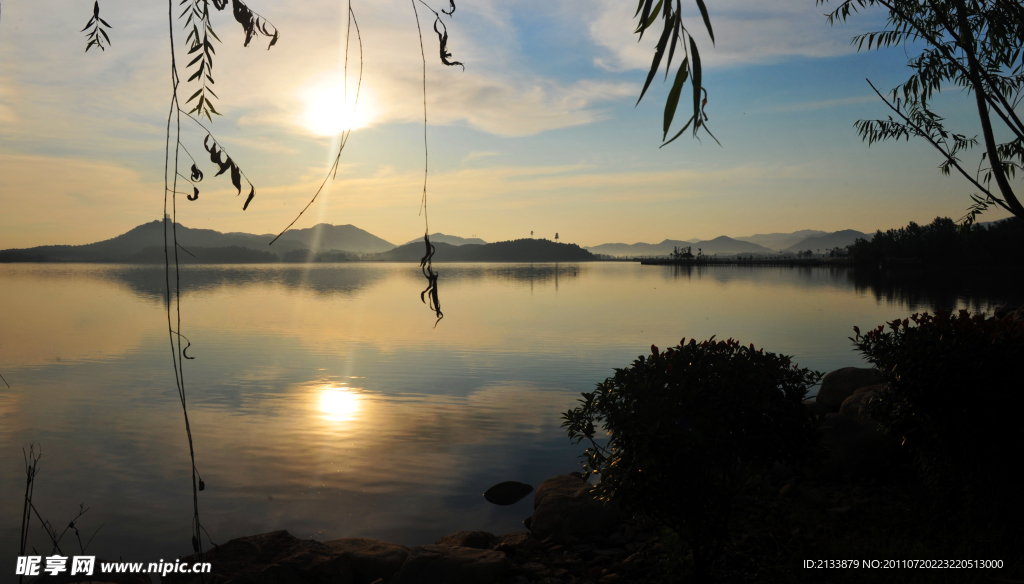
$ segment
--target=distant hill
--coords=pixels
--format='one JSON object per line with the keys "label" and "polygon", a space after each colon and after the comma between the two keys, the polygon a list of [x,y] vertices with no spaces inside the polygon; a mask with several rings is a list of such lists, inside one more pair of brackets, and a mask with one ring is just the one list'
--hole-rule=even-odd
{"label": "distant hill", "polygon": [[[178,244],[189,251],[193,248],[219,249],[242,248],[281,256],[300,249],[311,249],[315,251],[340,251],[356,253],[375,253],[394,248],[393,244],[351,225],[336,226],[327,224],[320,224],[310,228],[290,230],[272,246],[268,245],[273,238],[273,234],[222,233],[214,230],[189,228],[177,223],[176,227]],[[150,261],[152,252],[143,252],[150,247],[160,248],[162,257],[164,226],[163,221],[157,220],[136,227],[111,239],[84,245],[53,245],[0,252],[0,261],[79,261],[124,262],[138,261],[141,253],[144,261]],[[261,257],[222,251],[215,254],[207,253],[207,257]]]}
{"label": "distant hill", "polygon": [[323,223],[307,229],[292,229],[285,233],[274,245],[284,242],[295,242],[306,248],[315,252],[320,251],[334,250],[361,253],[377,253],[393,249],[395,245],[364,230],[349,224],[337,226]]}
{"label": "distant hill", "polygon": [[862,238],[870,240],[871,236],[855,230],[844,230],[808,238],[788,247],[784,251],[796,252],[807,250],[817,251],[819,248],[823,251],[839,247],[843,248],[854,243],[855,239]]}
{"label": "distant hill", "polygon": [[666,256],[672,253],[676,247],[683,248],[692,246],[692,252],[696,255],[699,247],[705,254],[770,253],[774,250],[750,242],[742,241],[723,236],[710,240],[695,240],[687,241],[667,239],[657,244],[639,243],[631,244],[611,243],[585,248],[589,252],[617,256]]}
{"label": "distant hill", "polygon": [[789,233],[780,233],[756,234],[751,236],[735,237],[733,239],[754,243],[775,250],[781,250],[793,245],[810,237],[825,235],[829,232],[807,229]]}
{"label": "distant hill", "polygon": [[771,253],[773,250],[755,243],[742,241],[725,236],[720,236],[711,240],[704,240],[691,244],[695,254],[699,248],[705,255],[720,254],[757,253]]}
{"label": "distant hill", "polygon": [[[460,262],[464,261],[487,262],[560,262],[589,261],[597,259],[593,254],[575,244],[566,244],[543,239],[521,239],[519,240],[499,242],[480,245],[476,244],[454,245],[446,243],[434,243],[435,251],[433,262]],[[371,258],[385,261],[420,261],[425,251],[425,244],[422,240],[409,243],[384,253],[377,254]]]}
{"label": "distant hill", "polygon": [[643,243],[626,244],[622,243],[609,243],[583,248],[592,253],[616,256],[631,256],[629,257],[667,255],[673,252],[675,247],[685,247],[692,244],[692,242],[666,239],[659,243],[655,244]]}
{"label": "distant hill", "polygon": [[[465,238],[439,233],[429,234],[430,241],[433,243],[444,243],[456,246],[471,244],[481,245],[488,244],[485,240],[478,238]],[[417,242],[423,243],[423,237],[421,236],[404,244],[405,245]]]}

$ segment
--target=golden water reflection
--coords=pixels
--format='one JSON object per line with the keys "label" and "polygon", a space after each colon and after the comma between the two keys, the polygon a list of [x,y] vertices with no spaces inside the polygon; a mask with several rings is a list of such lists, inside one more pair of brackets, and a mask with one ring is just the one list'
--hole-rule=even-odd
{"label": "golden water reflection", "polygon": [[362,396],[359,388],[348,387],[344,384],[329,384],[318,386],[316,397],[317,409],[323,419],[330,422],[353,422],[359,417],[362,411]]}

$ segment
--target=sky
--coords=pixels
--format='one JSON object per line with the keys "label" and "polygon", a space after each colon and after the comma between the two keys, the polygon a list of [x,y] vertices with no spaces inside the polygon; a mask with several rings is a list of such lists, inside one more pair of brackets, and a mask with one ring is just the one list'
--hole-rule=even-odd
{"label": "sky", "polygon": [[[906,79],[913,47],[858,53],[849,41],[853,35],[884,26],[884,14],[870,9],[844,25],[830,26],[813,0],[707,0],[716,42],[708,38],[694,3],[684,0],[685,22],[699,45],[708,97],[709,126],[721,143],[685,136],[661,149],[662,110],[668,87],[659,77],[637,105],[656,39],[633,35],[635,3],[618,0],[460,0],[452,17],[444,16],[452,58],[465,63],[465,69],[440,64],[432,13],[418,4],[426,58],[429,231],[496,241],[534,236],[587,245],[701,239],[809,229],[874,231],[964,215],[972,189],[964,178],[939,174],[939,154],[923,141],[866,145],[852,128],[855,120],[885,117],[888,111],[865,80],[885,91]],[[244,33],[229,9],[214,14],[216,108],[222,115],[204,124],[254,185],[256,195],[246,211],[227,174],[218,177],[202,146],[207,130],[183,117],[180,141],[206,174],[195,202],[178,196],[177,221],[188,226],[228,232],[277,233],[286,227],[312,198],[338,152],[338,128],[353,125],[336,174],[294,227],[350,223],[398,245],[422,234],[426,226],[420,210],[424,176],[423,67],[413,5],[403,0],[352,1],[362,40],[360,102],[351,105],[361,55],[353,32],[348,51],[348,104],[345,99],[346,2],[318,0],[250,0],[249,7],[277,26],[281,38],[272,49],[264,36],[243,47]],[[172,96],[168,4],[152,1],[100,0],[101,16],[113,26],[108,50],[84,52],[92,0],[6,0],[0,20],[0,249],[56,244],[84,244],[113,237],[163,214],[166,121]],[[951,127],[967,135],[979,134],[970,98],[954,88],[935,101]],[[174,14],[173,35],[181,79],[188,78],[184,25]],[[178,93],[183,102],[198,87],[182,82]],[[1001,219],[1006,214],[990,210],[981,220]],[[977,152],[965,156],[967,168],[978,163]]]}

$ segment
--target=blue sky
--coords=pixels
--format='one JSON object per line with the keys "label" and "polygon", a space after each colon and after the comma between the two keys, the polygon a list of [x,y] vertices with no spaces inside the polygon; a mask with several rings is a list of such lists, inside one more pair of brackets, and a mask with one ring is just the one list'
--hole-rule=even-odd
{"label": "blue sky", "polygon": [[[634,3],[617,0],[567,2],[463,0],[447,23],[453,57],[466,63],[466,70],[441,66],[428,12],[419,10],[425,34],[431,172],[428,185],[430,230],[493,241],[538,234],[586,245],[734,236],[805,229],[874,231],[964,213],[972,189],[964,179],[939,175],[937,154],[921,141],[865,146],[851,127],[856,119],[882,117],[888,112],[868,88],[866,77],[885,90],[907,78],[904,48],[857,54],[848,43],[851,35],[883,25],[882,14],[870,10],[844,26],[830,27],[812,0],[708,0],[717,42],[713,47],[693,7],[688,23],[701,48],[711,127],[723,145],[683,138],[659,150],[665,86],[657,81],[639,106],[634,107],[652,52],[653,37],[638,44],[632,32]],[[0,37],[0,248],[98,241],[159,217],[162,209],[164,128],[170,96],[167,8],[163,3],[101,0],[101,15],[113,25],[110,49],[83,53],[91,1],[32,0],[4,2]],[[268,52],[264,38],[242,48],[243,32],[227,10],[213,15],[219,43],[215,63],[218,118],[209,127],[256,186],[256,198],[245,213],[226,176],[214,177],[207,159],[199,201],[179,200],[178,219],[188,226],[259,233],[276,232],[288,224],[314,193],[336,148],[320,104],[337,102],[344,56],[344,3],[315,0],[253,0],[248,4],[281,29],[281,41]],[[398,244],[423,232],[419,208],[423,163],[421,60],[411,5],[401,0],[351,4],[361,24],[365,61],[363,95],[337,177],[296,226],[351,223]],[[958,132],[977,134],[970,101],[954,89],[936,102]],[[199,159],[204,131],[187,121],[181,141]],[[179,64],[185,36],[176,22]],[[352,45],[350,74],[358,57]]]}

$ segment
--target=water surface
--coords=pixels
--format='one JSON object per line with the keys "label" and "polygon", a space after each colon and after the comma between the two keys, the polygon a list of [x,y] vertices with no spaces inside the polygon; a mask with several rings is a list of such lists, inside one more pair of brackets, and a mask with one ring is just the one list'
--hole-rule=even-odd
{"label": "water surface", "polygon": [[[915,311],[965,307],[987,312],[1021,288],[1015,275],[859,272],[851,269],[716,267],[692,269],[618,262],[573,264],[439,264],[443,319],[438,326],[418,296],[425,284],[417,266],[406,264],[201,266],[182,268],[181,330],[192,342],[184,373],[198,468],[208,488],[200,494],[201,517],[214,542],[279,529],[321,540],[355,535],[418,545],[463,528],[500,533],[522,529],[521,520],[532,513],[532,498],[506,508],[487,504],[480,494],[494,482],[517,480],[536,485],[547,477],[575,469],[581,448],[568,443],[559,417],[579,396],[656,344],[664,349],[685,338],[729,337],[793,357],[800,365],[823,371],[864,364],[847,339],[856,324],[863,330]],[[90,509],[80,523],[83,536],[103,525],[89,553],[149,562],[190,553],[191,481],[182,413],[175,386],[163,299],[163,267],[67,264],[0,264],[0,370],[12,388],[0,387],[0,545],[13,564],[25,488],[21,447],[40,443],[44,454],[34,496],[39,511],[56,525],[65,525],[82,502]],[[42,552],[50,551],[37,525],[30,540]]]}

